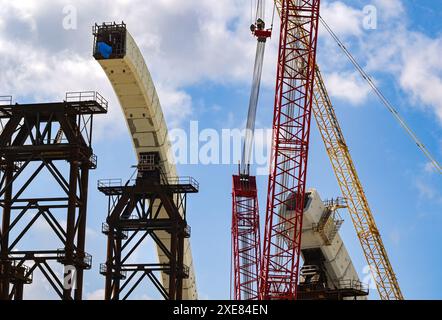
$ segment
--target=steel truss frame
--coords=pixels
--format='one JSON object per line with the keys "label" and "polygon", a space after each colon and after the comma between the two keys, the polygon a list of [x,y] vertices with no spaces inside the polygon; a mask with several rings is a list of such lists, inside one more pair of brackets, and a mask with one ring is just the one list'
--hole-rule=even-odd
{"label": "steel truss frame", "polygon": [[[107,262],[101,265],[100,271],[105,277],[105,300],[125,300],[130,298],[137,287],[146,279],[152,283],[165,300],[182,300],[183,280],[189,278],[189,268],[183,264],[184,250],[184,239],[190,237],[190,229],[186,220],[186,211],[187,193],[198,193],[198,184],[192,179],[165,179],[137,178],[133,184],[130,180],[124,185],[114,181],[99,181],[98,189],[108,196],[108,216],[106,222],[103,226],[103,233],[107,235]],[[160,253],[168,258],[168,263],[149,262],[141,263],[132,263],[128,262],[134,254],[148,239],[152,240],[159,249]],[[168,274],[168,283],[163,283],[160,273]]]}
{"label": "steel truss frame", "polygon": [[[0,135],[0,205],[2,212],[0,235],[0,299],[23,299],[24,285],[32,282],[33,272],[38,269],[59,297],[65,300],[82,299],[83,279],[83,272],[91,267],[91,256],[85,252],[86,220],[89,170],[96,168],[96,159],[92,150],[92,137],[93,115],[107,113],[107,102],[97,93],[69,93],[65,101],[58,103],[0,105],[0,118],[7,120]],[[20,250],[23,238],[32,232],[32,227],[40,220],[45,221],[61,243],[58,248]],[[47,197],[44,188],[32,190],[32,183],[45,173],[53,178],[61,196]],[[54,262],[64,265],[64,275],[60,277],[54,267]],[[66,220],[61,220],[64,212]]]}
{"label": "steel truss frame", "polygon": [[247,175],[233,175],[232,208],[232,236],[234,296],[235,300],[259,300],[259,275],[261,254],[260,241],[260,229],[259,212],[256,183],[256,177]]}

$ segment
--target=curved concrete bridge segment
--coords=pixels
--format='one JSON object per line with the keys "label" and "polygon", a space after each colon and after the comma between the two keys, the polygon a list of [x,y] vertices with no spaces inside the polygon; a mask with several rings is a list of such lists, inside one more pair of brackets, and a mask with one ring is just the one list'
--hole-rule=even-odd
{"label": "curved concrete bridge segment", "polygon": [[[162,169],[166,176],[172,178],[176,177],[177,173],[168,136],[168,132],[161,106],[154,84],[144,58],[135,41],[126,28],[126,24],[112,24],[97,25],[95,29],[106,27],[111,34],[112,46],[94,43],[94,56],[102,67],[111,83],[121,105],[132,140],[135,153],[138,158],[140,153],[151,152],[159,152],[162,163]],[[197,299],[195,276],[189,239],[185,239],[185,247],[184,264],[189,267],[189,278],[184,280],[183,288],[183,300],[193,300]],[[158,257],[160,263],[167,261],[161,249],[157,248]],[[157,234],[167,244],[170,240],[170,236],[165,232]],[[168,284],[168,275],[162,273],[163,284]],[[166,215],[163,209],[161,214]]]}

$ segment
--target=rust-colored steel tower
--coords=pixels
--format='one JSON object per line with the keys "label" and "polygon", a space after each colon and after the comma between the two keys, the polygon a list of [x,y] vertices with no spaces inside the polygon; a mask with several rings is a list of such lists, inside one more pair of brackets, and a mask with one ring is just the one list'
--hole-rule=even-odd
{"label": "rust-colored steel tower", "polygon": [[[144,282],[150,282],[165,300],[183,300],[183,280],[189,278],[189,266],[184,265],[184,258],[185,252],[184,239],[190,237],[190,228],[187,223],[186,216],[187,193],[198,193],[199,184],[191,177],[167,177],[162,173],[160,155],[154,152],[140,154],[140,161],[138,165],[137,178],[133,181],[129,180],[126,184],[122,184],[120,180],[101,180],[98,184],[98,189],[109,197],[108,210],[108,215],[102,231],[107,235],[107,260],[100,268],[100,273],[105,276],[105,300],[125,300],[133,296],[134,291]],[[149,261],[148,252],[143,252],[141,247],[150,239],[154,242],[158,249],[158,255],[167,257],[162,262]],[[139,254],[138,261],[133,260]]]}
{"label": "rust-colored steel tower", "polygon": [[[58,296],[64,300],[82,300],[83,278],[83,271],[91,267],[91,256],[85,252],[86,222],[89,169],[96,169],[96,159],[92,149],[93,115],[107,113],[108,102],[97,93],[91,91],[82,93],[68,93],[65,101],[52,103],[1,105],[0,110],[0,120],[7,120],[0,135],[0,205],[2,209],[2,215],[0,235],[0,299],[5,300],[12,299],[19,300],[23,299],[24,285],[31,283],[34,270],[39,270]],[[46,237],[54,236],[58,243],[51,244],[52,248],[39,248],[38,241],[31,244],[23,242],[25,237],[33,234],[33,228],[39,223],[47,223],[48,229]],[[40,185],[33,187],[40,178],[49,180],[46,189]],[[57,270],[57,263],[64,266],[64,274]]]}
{"label": "rust-colored steel tower", "polygon": [[[305,198],[306,179],[310,128],[315,69],[320,0],[283,0],[281,4],[280,13],[281,21],[273,129],[271,165],[269,179],[261,276],[260,293],[262,299],[296,299],[299,268],[302,220]],[[298,28],[303,29],[303,33],[299,32]]]}

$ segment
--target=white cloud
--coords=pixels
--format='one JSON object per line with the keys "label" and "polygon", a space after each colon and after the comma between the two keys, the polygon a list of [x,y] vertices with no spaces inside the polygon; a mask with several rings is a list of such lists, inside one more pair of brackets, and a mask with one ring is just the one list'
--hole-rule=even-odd
{"label": "white cloud", "polygon": [[86,300],[104,300],[105,292],[105,290],[103,289],[99,289],[90,293],[86,294]]}
{"label": "white cloud", "polygon": [[[124,20],[142,50],[160,93],[160,97],[169,125],[176,126],[193,112],[192,100],[185,88],[194,84],[205,85],[209,82],[221,84],[250,84],[256,42],[253,39],[248,28],[250,16],[248,3],[236,0],[214,1],[189,0],[185,1],[169,0],[150,1],[134,0],[119,0],[112,3],[102,0],[92,1],[80,0],[75,2],[78,14],[78,30],[64,30],[62,23],[64,16],[62,7],[73,2],[66,0],[51,1],[47,0],[15,2],[0,0],[1,15],[6,18],[0,24],[0,52],[2,56],[0,82],[3,94],[13,94],[20,103],[25,98],[32,100],[53,100],[62,98],[65,91],[78,90],[97,90],[110,100],[110,115],[98,117],[96,133],[101,137],[123,133],[126,129],[117,101],[103,72],[91,57],[91,47],[92,39],[90,27],[95,22]],[[277,30],[273,41],[269,43],[263,79],[264,85],[274,86],[276,60]]]}
{"label": "white cloud", "polygon": [[358,105],[363,103],[369,95],[370,89],[366,83],[361,80],[359,74],[355,73],[337,72],[332,72],[334,73],[324,75],[325,82],[330,95],[339,99],[342,99],[349,102],[354,105]]}
{"label": "white cloud", "polygon": [[437,171],[435,166],[433,162],[427,162],[424,166],[424,172],[427,172],[425,173],[431,174],[438,173],[438,171]]}
{"label": "white cloud", "polygon": [[347,5],[340,1],[334,1],[332,2],[324,2],[321,6],[321,15],[330,26],[333,30],[338,36],[360,36],[362,33],[363,11]]}
{"label": "white cloud", "polygon": [[177,127],[182,121],[186,119],[191,115],[192,111],[192,97],[184,91],[165,87],[161,85],[157,87],[159,98],[162,104],[163,105],[168,107],[165,110],[165,117],[167,121],[168,119],[169,129]]}
{"label": "white cloud", "polygon": [[33,281],[30,285],[25,285],[24,294],[24,299],[29,300],[46,300],[57,299],[58,296],[48,281],[38,268],[33,272]]}
{"label": "white cloud", "polygon": [[440,52],[442,52],[442,38],[432,39],[423,35],[418,33],[414,33],[409,37],[408,46],[402,49],[403,64],[403,68],[400,74],[400,83],[403,89],[409,92],[416,101],[416,104],[431,109],[436,115],[442,125],[442,61],[440,58]]}
{"label": "white cloud", "polygon": [[399,16],[404,14],[405,13],[405,9],[401,0],[373,0],[373,4],[377,7],[378,11],[378,13],[382,15],[386,18],[398,17]]}
{"label": "white cloud", "polygon": [[46,101],[64,100],[64,92],[93,90],[101,92],[110,102],[111,107],[107,116],[96,116],[96,134],[97,138],[105,136],[109,138],[109,134],[118,134],[126,130],[118,105],[116,98],[103,72],[95,62],[68,50],[59,51],[53,54],[41,48],[35,47],[28,43],[23,43],[2,39],[0,34],[0,53],[2,57],[0,64],[1,71],[0,78],[0,85],[2,89],[2,94],[12,94],[16,102],[33,101]]}
{"label": "white cloud", "polygon": [[400,245],[401,239],[402,238],[401,235],[400,231],[396,229],[390,232],[390,238],[393,243],[397,246]]}
{"label": "white cloud", "polygon": [[413,106],[419,110],[426,110],[435,115],[442,125],[442,62],[440,58],[440,53],[442,50],[442,37],[431,38],[424,34],[419,32],[413,32],[407,29],[405,25],[401,24],[396,28],[385,32],[371,42],[367,47],[368,51],[373,53],[370,59],[369,67],[371,71],[386,73],[393,76],[396,80],[396,84],[405,94],[409,106]]}
{"label": "white cloud", "polygon": [[36,26],[33,16],[39,11],[40,7],[36,1],[28,0],[23,0],[18,2],[16,1],[10,2],[12,1],[2,0],[0,3],[0,11],[4,18],[4,14],[6,14],[14,16],[20,20],[24,22],[28,23],[32,30],[35,30]]}
{"label": "white cloud", "polygon": [[415,187],[417,188],[419,195],[420,198],[424,200],[430,200],[435,202],[442,203],[442,195],[438,189],[427,181],[425,181],[420,178],[418,178],[415,183]]}
{"label": "white cloud", "polygon": [[[2,56],[0,83],[4,94],[12,93],[16,96],[25,96],[37,99],[59,98],[65,90],[80,89],[97,89],[110,99],[112,107],[118,104],[110,87],[101,70],[90,57],[91,43],[90,26],[93,22],[124,20],[142,49],[160,92],[163,106],[169,123],[174,127],[193,112],[192,101],[185,88],[194,84],[205,85],[209,82],[225,84],[250,84],[255,44],[247,27],[250,21],[249,2],[236,0],[214,1],[189,0],[185,1],[169,0],[149,1],[135,0],[117,0],[110,7],[108,1],[101,0],[93,1],[80,0],[75,3],[78,9],[79,31],[67,31],[62,29],[63,7],[71,2],[67,0],[48,1],[10,1],[0,0],[0,10],[5,18],[0,25],[0,49]],[[362,29],[363,15],[362,8],[347,5],[341,1],[327,1],[322,4],[322,14],[338,35],[344,38],[351,35],[352,43],[351,49],[361,49],[358,59],[368,61],[369,70],[375,72],[387,72],[397,76],[399,86],[412,97],[416,103],[424,105],[442,120],[441,77],[441,66],[438,58],[441,47],[441,39],[432,39],[420,33],[411,33],[406,24],[406,14],[402,0],[373,0],[383,21],[376,33]],[[335,58],[338,54],[335,43],[329,43],[322,49],[328,57],[320,62],[328,64],[325,69],[332,77],[327,80],[333,95],[352,104],[361,104],[367,97],[367,92],[354,75],[348,78],[349,66],[344,59]],[[269,41],[263,78],[264,86],[274,86],[278,31],[274,29],[274,37]],[[125,130],[121,112],[113,107],[110,115],[97,122],[102,136],[110,132],[118,134]],[[269,14],[272,8],[268,6]]]}
{"label": "white cloud", "polygon": [[[355,37],[344,40],[347,47],[361,64],[374,78],[388,76],[394,79],[393,85],[402,91],[409,105],[420,110],[433,113],[442,125],[442,61],[439,56],[442,49],[442,36],[431,37],[421,32],[413,31],[408,19],[406,11],[402,0],[374,0],[373,3],[377,9],[380,21],[377,30],[365,30],[360,28],[363,17],[357,9],[341,2],[325,3],[323,15],[335,31],[340,37],[351,35]],[[366,101],[370,91],[366,89],[360,76],[352,73],[353,67],[338,49],[336,45],[327,34],[323,37],[327,40],[319,53],[321,63],[324,62],[326,73],[325,78],[329,90],[333,96],[344,99],[352,104],[360,104]],[[326,52],[326,59],[321,59],[324,54]],[[381,91],[386,91],[380,84]]]}

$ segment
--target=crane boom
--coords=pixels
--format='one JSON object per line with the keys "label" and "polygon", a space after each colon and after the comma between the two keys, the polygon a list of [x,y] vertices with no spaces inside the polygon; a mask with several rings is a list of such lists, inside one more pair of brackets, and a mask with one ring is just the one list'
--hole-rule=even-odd
{"label": "crane boom", "polygon": [[358,237],[360,241],[366,260],[369,265],[381,299],[386,300],[394,299],[402,300],[403,298],[397,279],[389,259],[378,228],[376,224],[366,196],[352,159],[337,118],[332,104],[324,84],[319,68],[317,66],[316,71],[314,97],[313,112],[327,152],[343,196],[347,201],[348,209]]}
{"label": "crane boom", "polygon": [[[314,76],[315,70],[320,0],[282,0],[280,8],[281,22],[273,124],[273,130],[271,164],[268,186],[267,205],[261,273],[260,294],[262,299],[296,299],[299,271],[302,219],[304,208],[309,140]],[[305,32],[301,34],[297,29],[298,24]]]}
{"label": "crane boom", "polygon": [[260,230],[258,200],[256,181],[256,177],[250,175],[251,151],[252,153],[257,108],[261,81],[266,41],[271,35],[271,30],[265,28],[264,15],[264,0],[257,0],[256,21],[251,27],[252,34],[257,38],[257,46],[251,94],[249,104],[246,133],[242,153],[242,157],[238,175],[233,175],[232,199],[232,257],[233,275],[232,279],[234,286],[234,300],[259,300],[259,273],[261,254]]}
{"label": "crane boom", "polygon": [[255,61],[251,95],[250,97],[246,128],[245,137],[242,154],[241,164],[241,168],[240,170],[242,174],[249,174],[249,167],[251,160],[251,155],[252,151],[257,109],[260,88],[262,73],[265,49],[265,41],[258,41],[256,51],[256,56]]}
{"label": "crane boom", "polygon": [[247,120],[245,137],[242,154],[241,165],[241,169],[240,167],[241,174],[249,174],[249,167],[251,160],[251,154],[253,146],[253,142],[255,127],[257,109],[261,83],[266,41],[271,35],[271,30],[266,30],[264,21],[265,17],[265,11],[264,0],[257,0],[256,17],[256,23],[251,26],[251,31],[257,39],[257,45],[255,57],[254,70],[252,82],[252,87],[250,96]]}
{"label": "crane boom", "polygon": [[[347,201],[348,209],[367,262],[369,266],[378,290],[381,300],[402,300],[403,296],[396,276],[394,272],[377,226],[351,156],[338,120],[324,83],[319,67],[316,65],[315,74],[313,103],[312,110],[319,130],[343,196]],[[281,13],[282,0],[275,0],[278,11]],[[304,35],[305,29],[298,27],[298,32]]]}

